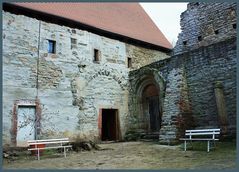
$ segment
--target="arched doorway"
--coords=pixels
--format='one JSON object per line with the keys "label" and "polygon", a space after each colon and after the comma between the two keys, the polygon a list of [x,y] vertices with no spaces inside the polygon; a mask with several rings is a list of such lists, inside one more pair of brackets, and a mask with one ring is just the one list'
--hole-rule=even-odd
{"label": "arched doorway", "polygon": [[161,110],[160,106],[159,89],[155,86],[156,85],[152,83],[145,86],[142,92],[142,99],[143,117],[145,122],[144,129],[148,132],[152,133],[153,132],[159,132],[159,131],[161,127]]}

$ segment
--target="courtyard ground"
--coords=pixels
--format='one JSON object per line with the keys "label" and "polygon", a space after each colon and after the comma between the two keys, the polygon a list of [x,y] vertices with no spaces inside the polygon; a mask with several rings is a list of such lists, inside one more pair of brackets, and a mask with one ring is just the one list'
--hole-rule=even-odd
{"label": "courtyard ground", "polygon": [[27,155],[22,155],[15,160],[14,161],[6,159],[3,160],[3,168],[6,169],[229,169],[236,168],[236,144],[229,142],[218,142],[216,148],[208,153],[206,151],[206,144],[198,142],[193,143],[193,150],[183,151],[182,147],[183,145],[172,146],[160,145],[158,143],[146,142],[119,142],[117,143],[108,143],[100,144],[101,150],[84,151],[80,152],[68,152],[67,158],[64,158],[62,154],[53,154],[53,152],[47,154],[41,157],[41,160],[36,160],[33,156]]}

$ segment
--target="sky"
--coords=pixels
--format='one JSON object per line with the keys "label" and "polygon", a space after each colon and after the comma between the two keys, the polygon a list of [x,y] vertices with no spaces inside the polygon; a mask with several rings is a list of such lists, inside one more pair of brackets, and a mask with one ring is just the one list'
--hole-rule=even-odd
{"label": "sky", "polygon": [[187,3],[182,2],[180,3],[163,3],[157,2],[159,3],[140,3],[140,4],[151,18],[157,26],[165,36],[172,45],[175,46],[177,39],[178,35],[181,31],[180,24],[180,14],[186,10],[187,8]]}

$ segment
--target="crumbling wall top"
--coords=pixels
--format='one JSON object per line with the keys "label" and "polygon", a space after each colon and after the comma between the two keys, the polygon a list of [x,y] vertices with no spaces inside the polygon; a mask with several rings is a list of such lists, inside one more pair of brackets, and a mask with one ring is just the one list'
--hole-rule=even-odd
{"label": "crumbling wall top", "polygon": [[180,23],[182,32],[178,36],[178,40],[174,48],[173,53],[175,54],[179,54],[193,50],[203,46],[206,46],[229,39],[236,36],[237,31],[236,30],[237,25],[236,22],[236,3],[234,2],[212,3],[202,2],[193,2],[188,4],[187,8],[188,9],[181,14],[181,19]]}

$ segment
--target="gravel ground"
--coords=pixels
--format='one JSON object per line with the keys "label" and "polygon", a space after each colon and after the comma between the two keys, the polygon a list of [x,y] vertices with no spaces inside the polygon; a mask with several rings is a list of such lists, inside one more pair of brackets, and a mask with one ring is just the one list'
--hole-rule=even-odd
{"label": "gravel ground", "polygon": [[[64,158],[62,154],[57,154],[45,155],[38,161],[32,156],[28,155],[24,155],[13,161],[12,160],[4,159],[3,164],[3,169],[229,169],[236,168],[236,148],[235,143],[218,143],[216,149],[206,153],[206,145],[193,144],[193,150],[189,150],[185,152],[181,149],[182,145],[172,146],[159,145],[158,143],[140,142],[120,142],[116,143],[106,143],[98,145],[103,149],[101,150],[97,150],[78,152],[68,152],[67,158]],[[200,150],[195,149],[195,147],[200,147]]]}

